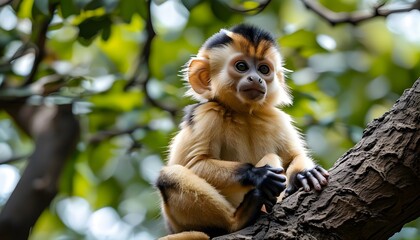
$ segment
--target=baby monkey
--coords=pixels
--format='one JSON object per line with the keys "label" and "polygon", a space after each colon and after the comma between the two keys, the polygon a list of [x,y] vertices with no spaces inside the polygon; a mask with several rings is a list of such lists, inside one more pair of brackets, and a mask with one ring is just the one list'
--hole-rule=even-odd
{"label": "baby monkey", "polygon": [[316,164],[308,155],[300,135],[293,125],[290,116],[276,107],[293,103],[285,82],[281,56],[275,39],[270,33],[254,26],[242,24],[227,30],[223,29],[208,39],[201,48],[196,57],[192,57],[185,68],[185,78],[190,87],[187,94],[200,102],[186,108],[185,115],[180,130],[171,143],[168,163],[161,171],[156,184],[162,196],[162,212],[168,228],[172,234],[161,239],[206,239],[238,230],[253,222],[259,215],[263,206],[269,213],[282,192],[286,189],[286,194],[290,194],[302,187],[306,192],[312,189],[321,190],[328,182],[328,172]]}

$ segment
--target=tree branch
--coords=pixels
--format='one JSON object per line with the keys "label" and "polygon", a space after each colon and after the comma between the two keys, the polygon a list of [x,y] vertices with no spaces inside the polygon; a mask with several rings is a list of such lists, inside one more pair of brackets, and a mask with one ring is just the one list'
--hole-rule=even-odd
{"label": "tree branch", "polygon": [[0,0],[0,7],[2,7],[12,2],[12,0]]}
{"label": "tree branch", "polygon": [[382,17],[386,17],[391,14],[397,13],[408,12],[415,9],[420,9],[420,0],[418,0],[409,6],[404,8],[394,9],[384,9],[385,4],[383,3],[379,4],[373,8],[370,12],[362,11],[350,13],[337,13],[330,10],[326,8],[314,0],[302,0],[305,7],[312,11],[327,21],[333,26],[338,24],[345,23],[349,23],[355,25],[361,22],[369,20],[379,16]]}
{"label": "tree branch", "polygon": [[301,190],[283,200],[280,204],[276,205],[272,214],[263,216],[254,225],[233,233],[216,239],[335,239],[387,239],[402,228],[404,224],[415,219],[420,216],[420,167],[419,163],[420,153],[420,81],[419,78],[411,89],[406,90],[390,111],[368,125],[360,142],[341,157],[330,170],[330,184],[321,192],[305,192]]}
{"label": "tree branch", "polygon": [[25,159],[29,157],[29,155],[22,155],[20,156],[15,156],[8,159],[0,160],[0,165],[3,164],[8,164],[21,160]]}
{"label": "tree branch", "polygon": [[120,129],[108,130],[98,132],[93,135],[89,137],[89,143],[94,144],[100,143],[101,142],[112,138],[118,136],[126,134],[131,134],[135,131],[139,129],[149,129],[149,127],[147,126],[141,125],[137,125],[130,128],[121,130]]}
{"label": "tree branch", "polygon": [[151,0],[148,0],[147,13],[148,15],[146,21],[146,30],[147,38],[142,49],[138,57],[138,63],[135,69],[134,73],[129,82],[125,85],[125,90],[127,90],[139,83],[143,85],[145,91],[147,90],[145,87],[147,83],[150,79],[150,72],[149,68],[150,62],[151,46],[154,39],[156,35],[156,33],[153,28],[151,12]]}
{"label": "tree branch", "polygon": [[[10,59],[8,59],[5,61],[0,62],[0,72],[6,72],[10,70],[13,61],[22,57],[27,54],[28,50],[29,50],[33,47],[31,42],[27,42],[29,43],[22,44],[16,51]],[[3,84],[0,88],[0,89],[4,86]],[[7,81],[2,81],[5,82]]]}
{"label": "tree branch", "polygon": [[[46,35],[47,35],[48,28],[53,18],[55,9],[56,9],[57,3],[50,5],[50,15],[44,18],[41,22],[39,28],[40,28],[36,36],[35,44],[33,47],[35,50],[35,57],[33,65],[29,74],[26,78],[24,83],[23,86],[26,86],[34,82],[36,74],[38,71],[39,66],[43,59],[45,55],[45,45],[47,37]],[[33,24],[34,29],[35,28],[39,26],[36,24]]]}
{"label": "tree branch", "polygon": [[133,75],[125,87],[126,91],[137,84],[141,84],[147,100],[150,104],[156,107],[164,110],[168,112],[174,117],[178,111],[178,109],[171,107],[165,105],[159,102],[152,98],[148,90],[147,86],[150,80],[150,63],[151,47],[154,39],[156,35],[156,33],[153,28],[152,18],[151,13],[151,6],[152,0],[149,0],[147,8],[148,12],[148,16],[146,20],[146,27],[147,38],[142,49],[138,58],[138,63],[135,70]]}

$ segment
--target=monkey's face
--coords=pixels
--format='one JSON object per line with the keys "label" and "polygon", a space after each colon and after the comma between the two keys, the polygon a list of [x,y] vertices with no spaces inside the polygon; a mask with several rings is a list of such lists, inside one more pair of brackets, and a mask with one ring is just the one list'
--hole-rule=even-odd
{"label": "monkey's face", "polygon": [[236,84],[236,91],[239,97],[245,100],[257,101],[265,98],[267,93],[267,81],[270,82],[273,80],[272,67],[270,67],[272,64],[266,61],[256,61],[250,57],[248,57],[242,54],[240,54],[229,61],[227,68],[228,68],[228,73],[230,77]]}
{"label": "monkey's face", "polygon": [[269,105],[290,104],[291,100],[287,90],[283,75],[283,69],[280,55],[274,38],[268,33],[252,27],[239,26],[230,30],[223,30],[209,38],[200,50],[196,58],[192,58],[186,71],[186,75],[191,87],[188,94],[200,99],[216,100],[237,110],[252,110],[265,105]]}
{"label": "monkey's face", "polygon": [[289,96],[281,93],[281,83],[284,82],[281,61],[277,49],[273,46],[264,52],[268,54],[258,56],[254,55],[249,52],[244,52],[232,45],[229,45],[222,48],[212,49],[209,54],[210,82],[209,80],[211,94],[211,98],[221,101],[226,105],[234,106],[235,109],[240,110],[249,111],[250,108],[255,109],[264,105],[274,105],[278,104],[279,100],[278,96],[282,95]]}
{"label": "monkey's face", "polygon": [[272,61],[265,59],[257,59],[248,56],[242,53],[235,54],[229,60],[226,66],[226,70],[228,77],[223,80],[229,85],[224,87],[231,87],[238,99],[245,103],[254,102],[263,103],[269,93],[269,88],[272,84],[275,77],[275,70]]}

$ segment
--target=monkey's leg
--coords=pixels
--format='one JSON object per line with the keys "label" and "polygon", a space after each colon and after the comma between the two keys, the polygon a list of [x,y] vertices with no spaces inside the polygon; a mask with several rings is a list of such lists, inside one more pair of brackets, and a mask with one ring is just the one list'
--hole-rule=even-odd
{"label": "monkey's leg", "polygon": [[282,161],[280,157],[276,154],[272,153],[268,154],[267,154],[254,166],[259,167],[261,167],[265,165],[270,165],[271,167],[278,168],[282,168]]}
{"label": "monkey's leg", "polygon": [[[260,167],[265,165],[269,165],[272,167],[277,168],[281,168],[283,167],[282,163],[282,159],[277,154],[271,153],[270,154],[266,154],[256,165],[256,167]],[[283,190],[280,195],[277,198],[277,203],[281,202],[284,197],[285,193]],[[262,210],[263,212],[267,212],[265,205],[264,207],[263,205]]]}
{"label": "monkey's leg", "polygon": [[199,177],[190,170],[180,165],[171,165],[163,168],[158,179],[157,184],[162,196],[163,200],[162,208],[164,217],[171,231],[177,233],[184,231],[202,231],[214,235],[218,235],[240,229],[258,216],[260,209],[262,205],[260,196],[258,191],[252,191],[246,195],[244,200],[236,210],[216,189],[203,179]]}

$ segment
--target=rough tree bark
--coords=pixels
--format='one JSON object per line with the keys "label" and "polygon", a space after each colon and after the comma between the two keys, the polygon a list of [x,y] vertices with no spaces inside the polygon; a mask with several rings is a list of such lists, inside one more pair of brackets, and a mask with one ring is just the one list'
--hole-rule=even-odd
{"label": "rough tree bark", "polygon": [[307,192],[299,191],[285,199],[281,204],[277,204],[272,214],[261,217],[254,225],[229,235],[218,237],[219,240],[224,239],[387,239],[402,228],[404,224],[415,219],[420,216],[420,79],[418,79],[412,88],[405,91],[403,95],[396,103],[391,110],[368,125],[360,142],[342,156],[330,170],[330,185],[321,192]]}
{"label": "rough tree bark", "polygon": [[79,134],[79,123],[73,114],[71,105],[54,105],[50,106],[44,105],[36,106],[26,105],[25,102],[18,102],[0,102],[0,109],[3,108],[15,121],[18,126],[34,139],[35,143],[35,149],[33,153],[29,158],[29,162],[22,176],[15,189],[0,213],[0,239],[5,240],[14,240],[27,239],[31,228],[35,223],[41,214],[48,206],[57,193],[60,174],[66,160],[75,149]]}

